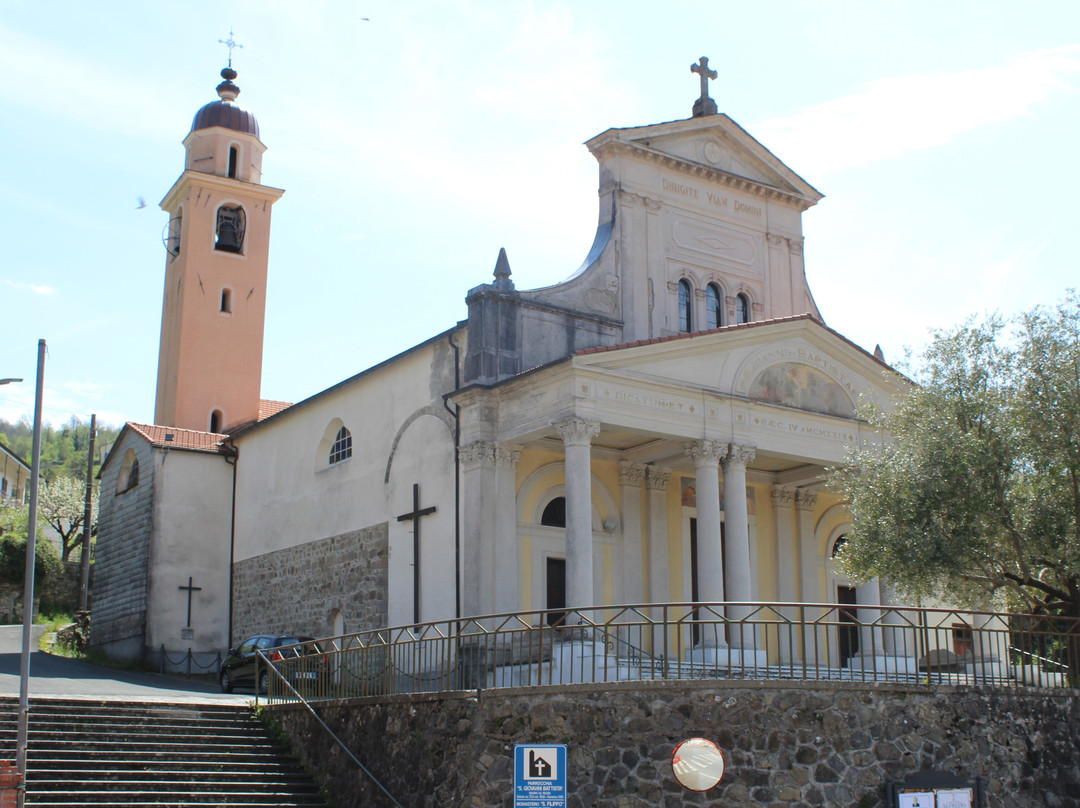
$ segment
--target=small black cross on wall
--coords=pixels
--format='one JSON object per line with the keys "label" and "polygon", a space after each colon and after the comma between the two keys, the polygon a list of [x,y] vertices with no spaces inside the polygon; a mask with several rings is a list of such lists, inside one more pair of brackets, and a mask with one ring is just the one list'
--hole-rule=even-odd
{"label": "small black cross on wall", "polygon": [[187,618],[186,627],[191,628],[191,618],[192,596],[193,592],[202,590],[202,587],[193,587],[193,579],[190,575],[187,586],[180,585],[178,590],[187,591],[188,598],[187,609]]}
{"label": "small black cross on wall", "polygon": [[421,509],[420,502],[419,483],[413,483],[413,511],[396,517],[398,522],[413,521],[413,556],[414,610],[414,623],[420,623],[420,522],[421,518],[436,512],[436,506],[431,506]]}

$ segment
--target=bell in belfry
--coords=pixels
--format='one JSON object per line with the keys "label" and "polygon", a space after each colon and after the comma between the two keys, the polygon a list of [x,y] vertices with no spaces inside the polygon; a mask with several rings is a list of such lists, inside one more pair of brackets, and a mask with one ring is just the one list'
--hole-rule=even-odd
{"label": "bell in belfry", "polygon": [[218,213],[216,250],[239,253],[242,247],[244,232],[244,220],[242,208],[237,207],[221,207]]}

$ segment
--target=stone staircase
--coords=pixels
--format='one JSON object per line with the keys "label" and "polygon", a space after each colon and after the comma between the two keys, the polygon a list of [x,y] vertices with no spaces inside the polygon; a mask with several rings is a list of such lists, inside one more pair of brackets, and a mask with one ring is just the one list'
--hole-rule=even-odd
{"label": "stone staircase", "polygon": [[[273,741],[245,705],[191,703],[165,704],[112,701],[31,700],[28,738],[26,804],[40,806],[209,806],[327,806],[313,781],[285,749]],[[0,698],[0,759],[15,759],[18,701]]]}

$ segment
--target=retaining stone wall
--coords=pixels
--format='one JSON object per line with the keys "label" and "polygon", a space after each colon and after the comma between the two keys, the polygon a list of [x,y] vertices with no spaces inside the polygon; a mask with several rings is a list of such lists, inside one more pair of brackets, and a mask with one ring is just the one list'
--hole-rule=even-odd
{"label": "retaining stone wall", "polygon": [[344,618],[344,633],[355,633],[388,625],[388,532],[386,522],[370,527],[268,553],[234,564],[233,627],[232,645],[251,635],[259,633],[296,633],[317,637],[334,634],[333,617],[337,609]]}
{"label": "retaining stone wall", "polygon": [[[923,769],[953,772],[968,781],[983,778],[987,808],[1080,808],[1080,709],[1076,691],[1022,690],[856,684],[711,682],[707,684],[658,682],[487,691],[440,698],[415,696],[318,706],[321,716],[404,806],[512,807],[514,744],[535,742],[568,743],[570,808],[678,808],[685,806],[800,808],[876,808],[886,806],[884,785]],[[384,806],[388,804],[304,709],[279,705],[270,711],[310,770],[318,772],[339,808]],[[701,795],[685,790],[672,777],[670,759],[675,744],[697,734],[715,740],[728,757],[728,771],[718,787]]]}

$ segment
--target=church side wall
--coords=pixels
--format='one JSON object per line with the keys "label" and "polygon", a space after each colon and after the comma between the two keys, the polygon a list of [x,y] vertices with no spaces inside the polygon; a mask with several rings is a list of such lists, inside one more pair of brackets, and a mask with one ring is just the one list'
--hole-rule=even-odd
{"label": "church side wall", "polygon": [[[142,655],[146,625],[149,550],[153,521],[154,474],[153,452],[149,444],[130,434],[111,451],[111,459],[101,476],[99,518],[95,552],[95,572],[92,603],[91,646],[117,658],[135,660]],[[123,465],[121,461],[129,448],[134,450],[140,469],[139,481],[135,488],[117,494],[117,481]]]}
{"label": "church side wall", "polygon": [[[251,588],[234,587],[234,643],[250,627],[260,632],[272,629],[258,614],[279,615],[276,603],[254,607],[247,600],[265,603],[258,575],[272,575],[271,597],[303,605],[304,622],[281,627],[313,634],[329,633],[328,616],[337,609],[346,627],[369,628],[378,614],[379,625],[413,623],[414,521],[396,517],[413,512],[413,486],[417,485],[421,509],[435,508],[420,519],[421,620],[452,618],[455,612],[455,457],[453,416],[444,408],[442,396],[454,389],[454,354],[445,338],[427,343],[282,414],[238,439],[237,512],[235,568],[239,577],[252,580]],[[377,573],[385,578],[372,598],[381,604],[375,610],[356,594],[339,600],[335,587],[325,583],[337,574],[330,560],[307,548],[329,546],[344,537],[370,534],[377,526],[385,549],[371,572],[359,565],[352,574],[369,583],[355,590],[374,592],[369,574]],[[331,450],[341,427],[349,432],[352,454],[331,462]],[[303,559],[277,574],[279,559]],[[353,592],[353,585],[346,576],[340,592]]]}
{"label": "church side wall", "polygon": [[[254,633],[296,633],[317,637],[329,636],[340,631],[351,633],[382,627],[387,624],[388,585],[387,570],[388,555],[387,524],[383,523],[363,529],[265,554],[237,563],[234,568],[235,611],[233,645]],[[341,615],[341,624],[335,626],[336,615]]]}
{"label": "church side wall", "polygon": [[[971,783],[982,778],[986,808],[1080,808],[1080,710],[1074,692],[984,690],[950,687],[844,684],[715,682],[710,684],[660,682],[491,691],[444,698],[419,696],[320,706],[319,714],[403,805],[511,805],[514,786],[515,744],[567,743],[567,793],[574,808],[642,808],[716,805],[761,807],[820,806],[887,808],[885,786],[922,770],[948,771]],[[305,709],[282,705],[269,710],[307,766],[316,773],[341,808],[383,804],[373,789]],[[719,786],[703,794],[686,791],[673,778],[671,760],[675,744],[695,735],[714,740],[726,755],[727,770]]]}

